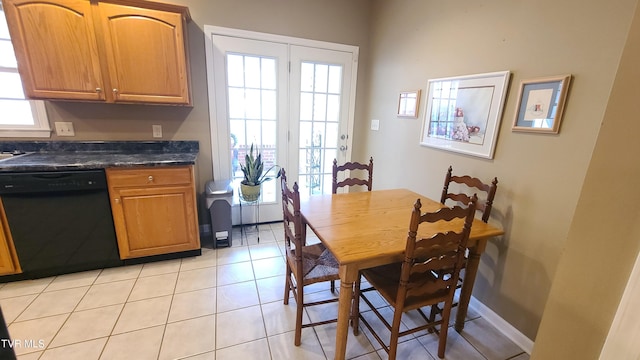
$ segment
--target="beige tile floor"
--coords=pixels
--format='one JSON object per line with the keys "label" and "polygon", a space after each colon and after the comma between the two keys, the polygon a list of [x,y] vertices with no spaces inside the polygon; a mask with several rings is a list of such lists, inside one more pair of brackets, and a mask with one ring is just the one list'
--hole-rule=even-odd
{"label": "beige tile floor", "polygon": [[[243,245],[239,244],[240,233],[234,228],[234,247],[214,249],[204,247],[202,256],[86,272],[33,280],[0,284],[0,303],[13,340],[20,340],[15,349],[19,360],[159,359],[221,360],[230,359],[334,359],[335,324],[303,329],[302,346],[293,346],[295,300],[286,305],[282,303],[285,269],[283,256],[282,223],[261,225],[259,229],[260,243],[255,229],[247,234]],[[470,309],[463,334],[449,331],[446,359],[529,360],[528,355]],[[418,334],[401,343],[398,359],[436,359],[437,337],[432,334]],[[386,354],[366,330],[358,336],[349,335],[347,357],[351,359],[386,359]],[[337,303],[306,310],[306,317],[313,319],[335,315]],[[326,284],[316,284],[306,291],[310,297],[332,296]],[[385,307],[384,301],[378,300],[379,307]]]}

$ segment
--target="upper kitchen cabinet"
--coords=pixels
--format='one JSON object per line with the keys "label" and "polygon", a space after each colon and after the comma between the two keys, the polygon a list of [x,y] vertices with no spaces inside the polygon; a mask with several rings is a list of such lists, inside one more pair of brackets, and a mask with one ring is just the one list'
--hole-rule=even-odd
{"label": "upper kitchen cabinet", "polygon": [[3,0],[4,7],[26,95],[30,98],[48,99],[102,101],[124,103],[190,104],[190,93],[186,35],[186,23],[190,18],[188,9],[183,6],[139,0],[109,0],[102,2],[83,0]]}
{"label": "upper kitchen cabinet", "polygon": [[45,99],[105,100],[101,70],[91,5],[88,1],[66,0],[59,0],[55,3],[29,0],[2,1],[16,55],[26,97]]}
{"label": "upper kitchen cabinet", "polygon": [[109,77],[114,101],[131,102],[164,103],[185,104],[189,103],[188,73],[184,31],[186,30],[184,22],[186,9],[182,12],[173,12],[133,7],[107,3],[100,3],[98,7],[101,21]]}

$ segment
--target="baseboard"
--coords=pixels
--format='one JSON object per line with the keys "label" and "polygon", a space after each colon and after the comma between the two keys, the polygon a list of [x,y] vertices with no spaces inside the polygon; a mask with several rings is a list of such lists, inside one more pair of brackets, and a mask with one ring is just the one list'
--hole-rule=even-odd
{"label": "baseboard", "polygon": [[481,317],[487,321],[501,332],[508,338],[523,349],[527,354],[531,354],[533,348],[534,342],[527,337],[485,305],[472,296],[469,304],[481,315]]}

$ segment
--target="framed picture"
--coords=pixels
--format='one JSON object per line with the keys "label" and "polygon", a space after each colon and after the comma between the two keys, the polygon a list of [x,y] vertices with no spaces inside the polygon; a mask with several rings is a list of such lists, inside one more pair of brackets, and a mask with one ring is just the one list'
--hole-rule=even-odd
{"label": "framed picture", "polygon": [[555,76],[522,81],[520,87],[516,112],[513,124],[512,131],[534,132],[541,133],[549,133],[558,134],[571,76],[569,73],[568,75]]}
{"label": "framed picture", "polygon": [[510,75],[509,70],[490,73],[434,79],[428,81],[428,92],[420,143],[420,145],[491,159],[493,156]]}
{"label": "framed picture", "polygon": [[400,92],[398,104],[398,110],[397,115],[400,117],[418,118],[418,111],[421,94],[421,90],[419,88],[418,90],[404,91]]}

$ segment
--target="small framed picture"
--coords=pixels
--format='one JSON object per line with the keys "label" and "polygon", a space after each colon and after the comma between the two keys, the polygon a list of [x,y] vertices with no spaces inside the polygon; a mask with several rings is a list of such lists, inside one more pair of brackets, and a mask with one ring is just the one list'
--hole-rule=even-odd
{"label": "small framed picture", "polygon": [[404,91],[400,92],[397,115],[400,117],[418,118],[418,111],[421,93],[421,90],[412,90],[410,91]]}
{"label": "small framed picture", "polygon": [[515,116],[512,129],[514,131],[557,134],[559,131],[561,120],[571,78],[571,74],[565,75],[526,80],[521,82]]}

